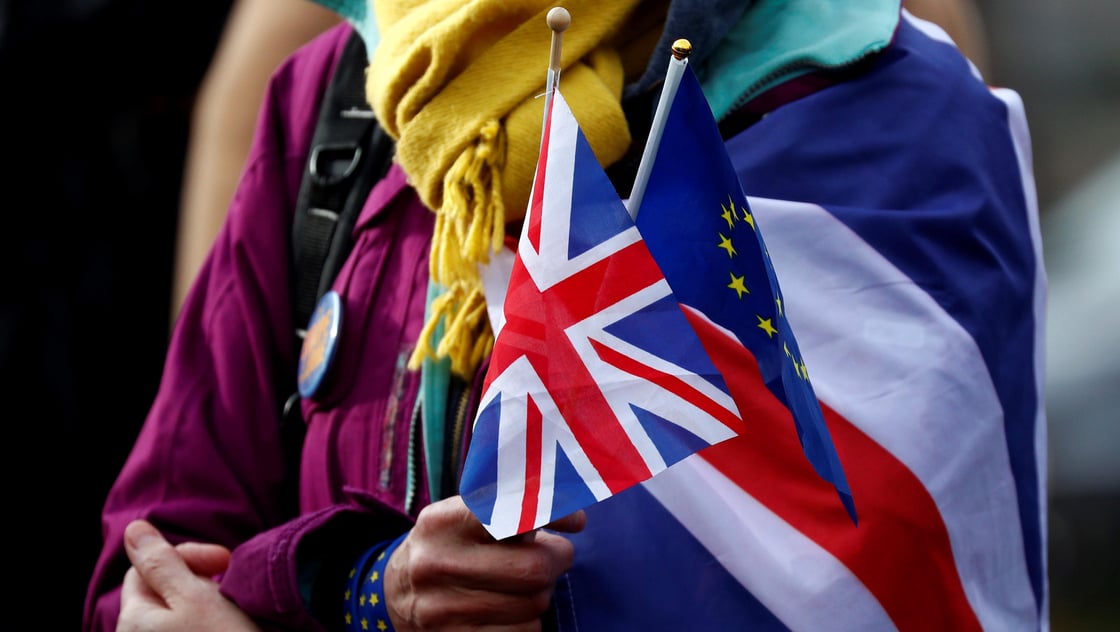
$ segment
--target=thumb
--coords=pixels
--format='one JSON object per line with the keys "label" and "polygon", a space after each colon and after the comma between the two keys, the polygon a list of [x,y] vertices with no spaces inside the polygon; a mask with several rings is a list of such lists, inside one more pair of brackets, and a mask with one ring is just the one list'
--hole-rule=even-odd
{"label": "thumb", "polygon": [[205,577],[212,577],[225,572],[229,564],[231,553],[229,549],[220,545],[195,542],[184,542],[175,546],[176,550],[194,574]]}
{"label": "thumb", "polygon": [[183,557],[162,535],[151,523],[145,520],[135,520],[126,526],[124,534],[125,551],[134,568],[149,588],[160,596],[166,603],[170,604],[184,580],[191,581],[194,576]]}

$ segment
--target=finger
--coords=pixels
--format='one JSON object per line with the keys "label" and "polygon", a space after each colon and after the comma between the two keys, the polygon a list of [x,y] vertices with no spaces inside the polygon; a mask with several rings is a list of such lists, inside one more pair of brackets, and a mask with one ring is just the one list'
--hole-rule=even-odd
{"label": "finger", "polygon": [[458,590],[426,593],[416,600],[410,614],[412,618],[402,622],[403,627],[419,629],[520,630],[540,630],[540,620],[551,604],[551,593],[529,596],[516,596],[484,591]]}
{"label": "finger", "polygon": [[543,527],[550,530],[568,533],[578,533],[584,529],[587,521],[585,510],[579,510],[553,522]]}
{"label": "finger", "polygon": [[166,604],[162,600],[144,581],[137,571],[135,567],[130,567],[126,574],[122,584],[121,595],[122,610],[131,607],[158,608],[167,608]]}
{"label": "finger", "polygon": [[195,582],[195,576],[178,552],[160,533],[152,524],[144,520],[135,520],[127,525],[124,534],[125,550],[127,555],[143,582],[166,603],[170,604],[177,595],[183,582]]}
{"label": "finger", "polygon": [[443,534],[451,536],[464,543],[491,543],[496,541],[483,526],[476,516],[471,512],[460,496],[453,496],[424,507],[418,517],[416,525],[412,529],[413,533],[421,535]]}
{"label": "finger", "polygon": [[411,542],[403,552],[408,558],[408,576],[413,584],[423,586],[458,586],[464,589],[526,596],[553,591],[557,578],[570,567],[574,556],[574,545],[563,536],[539,531],[532,539],[516,539],[499,542],[477,543],[464,546],[454,542],[450,547],[445,543]]}
{"label": "finger", "polygon": [[227,569],[231,555],[230,550],[221,545],[192,542],[186,542],[174,546],[192,572],[199,576],[212,577],[221,573]]}

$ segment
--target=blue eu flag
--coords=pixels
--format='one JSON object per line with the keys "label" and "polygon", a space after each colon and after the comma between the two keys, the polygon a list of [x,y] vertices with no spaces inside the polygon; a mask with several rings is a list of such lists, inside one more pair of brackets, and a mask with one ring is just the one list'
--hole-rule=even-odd
{"label": "blue eu flag", "polygon": [[[766,387],[790,410],[806,457],[819,475],[834,486],[853,521],[857,518],[850,490],[809,377],[809,373],[786,316],[781,291],[761,234],[727,152],[713,115],[694,73],[686,65],[671,106],[637,217],[637,225],[679,302],[700,312],[709,321],[729,331],[754,355]],[[724,375],[734,392],[734,375]]]}

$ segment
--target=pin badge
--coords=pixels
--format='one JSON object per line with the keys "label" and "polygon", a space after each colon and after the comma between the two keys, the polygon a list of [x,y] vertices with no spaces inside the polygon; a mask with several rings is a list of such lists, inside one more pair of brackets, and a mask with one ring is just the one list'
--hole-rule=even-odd
{"label": "pin badge", "polygon": [[310,320],[301,349],[298,368],[298,391],[303,398],[310,398],[317,392],[323,383],[335,356],[340,334],[342,318],[342,299],[336,291],[332,290],[324,294],[318,302]]}

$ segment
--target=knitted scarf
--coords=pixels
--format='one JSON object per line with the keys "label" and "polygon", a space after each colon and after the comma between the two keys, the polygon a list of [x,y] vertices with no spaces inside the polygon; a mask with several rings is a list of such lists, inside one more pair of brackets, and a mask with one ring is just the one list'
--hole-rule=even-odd
{"label": "knitted scarf", "polygon": [[[552,0],[372,0],[381,39],[368,69],[366,93],[380,123],[397,144],[397,159],[425,205],[437,214],[430,256],[430,277],[440,294],[429,306],[428,317],[409,365],[415,369],[426,359],[449,358],[452,372],[469,378],[492,349],[493,335],[489,327],[479,268],[503,245],[507,224],[524,218],[539,147],[543,109],[542,94],[547,73],[551,36],[545,14],[557,4]],[[562,5],[572,14],[572,25],[563,35],[561,88],[599,161],[605,166],[623,157],[632,141],[620,100],[626,74],[643,70],[660,30],[629,29],[642,21],[653,28],[657,23],[632,14],[642,0],[568,0]],[[638,43],[647,43],[644,52],[635,52]]]}

